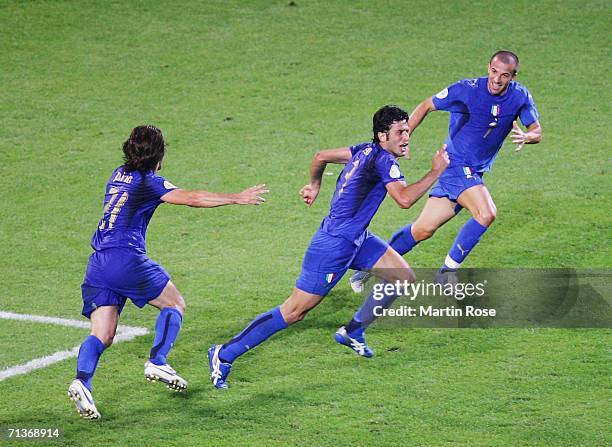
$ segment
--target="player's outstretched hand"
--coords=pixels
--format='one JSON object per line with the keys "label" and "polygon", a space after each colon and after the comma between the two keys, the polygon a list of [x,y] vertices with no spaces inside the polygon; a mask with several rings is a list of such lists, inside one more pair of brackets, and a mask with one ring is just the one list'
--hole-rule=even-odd
{"label": "player's outstretched hand", "polygon": [[315,200],[318,195],[319,191],[319,187],[315,186],[311,184],[307,184],[298,192],[303,199],[305,204],[310,207]]}
{"label": "player's outstretched hand", "polygon": [[265,184],[261,184],[254,186],[247,189],[238,194],[238,204],[243,205],[259,205],[265,201],[265,199],[262,195],[269,192]]}
{"label": "player's outstretched hand", "polygon": [[432,170],[441,173],[447,168],[450,162],[448,155],[446,151],[446,144],[444,144],[434,155],[432,162]]}
{"label": "player's outstretched hand", "polygon": [[516,121],[514,120],[513,125],[511,138],[513,143],[518,144],[515,150],[516,152],[521,151],[523,147],[527,142],[528,137],[526,133],[519,127]]}

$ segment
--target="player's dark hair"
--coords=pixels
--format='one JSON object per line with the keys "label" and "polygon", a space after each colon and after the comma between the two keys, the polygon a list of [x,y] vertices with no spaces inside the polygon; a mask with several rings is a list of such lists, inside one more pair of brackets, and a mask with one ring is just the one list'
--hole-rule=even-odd
{"label": "player's dark hair", "polygon": [[386,105],[377,110],[373,117],[373,142],[379,143],[378,132],[388,132],[394,122],[408,121],[409,117],[408,113],[399,107],[394,105]]}
{"label": "player's dark hair", "polygon": [[490,64],[496,57],[502,62],[507,64],[512,63],[515,65],[514,71],[514,75],[518,74],[519,69],[519,65],[520,65],[518,56],[512,52],[507,50],[500,50],[495,53],[490,60]]}
{"label": "player's dark hair", "polygon": [[165,155],[165,145],[163,136],[161,130],[154,126],[150,125],[141,125],[133,129],[128,139],[123,143],[124,161],[124,166],[127,171],[154,171]]}

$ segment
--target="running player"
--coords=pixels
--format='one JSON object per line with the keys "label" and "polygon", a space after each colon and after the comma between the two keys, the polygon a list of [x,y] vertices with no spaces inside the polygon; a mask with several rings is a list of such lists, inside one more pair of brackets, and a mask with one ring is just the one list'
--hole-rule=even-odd
{"label": "running player", "polygon": [[[437,110],[450,111],[449,131],[446,142],[450,165],[430,192],[428,201],[416,221],[398,230],[388,242],[400,255],[406,254],[420,242],[431,237],[442,225],[457,215],[461,209],[467,208],[472,216],[462,227],[437,275],[438,282],[446,282],[456,271],[496,218],[496,207],[490,194],[483,182],[484,173],[489,171],[506,137],[512,132],[511,141],[517,145],[516,151],[520,151],[525,144],[535,144],[541,142],[542,132],[536,107],[528,88],[515,81],[519,68],[519,59],[513,52],[503,50],[497,52],[491,57],[488,68],[488,76],[459,81],[418,105],[410,117],[409,124],[411,134],[429,113]],[[353,290],[360,292],[369,275],[362,271],[356,273],[350,280]],[[515,123],[518,117],[526,128],[525,132]]]}
{"label": "running player", "polygon": [[[300,194],[307,205],[311,206],[318,196],[324,170],[328,163],[346,164],[338,178],[329,213],[312,239],[304,257],[302,270],[291,295],[283,304],[257,317],[240,333],[223,345],[212,346],[208,352],[211,380],[216,388],[227,388],[227,378],[234,360],[259,344],[275,333],[299,321],[327,295],[349,268],[370,270],[387,281],[414,281],[414,274],[404,259],[383,240],[367,231],[369,224],[388,192],[401,208],[409,208],[427,191],[448,165],[448,159],[444,147],[434,155],[431,170],[418,182],[407,185],[396,159],[407,154],[409,138],[408,113],[395,106],[384,106],[376,112],[373,118],[373,141],[352,146],[317,152],[312,162],[309,183],[301,189]],[[364,331],[373,320],[373,303],[386,308],[395,297],[389,296],[382,300],[375,300],[371,294],[350,324],[340,328],[335,335],[336,341],[349,347],[361,356],[370,357],[374,354],[365,342]]]}
{"label": "running player", "polygon": [[145,239],[148,224],[157,207],[163,203],[205,208],[236,204],[241,205],[257,205],[263,202],[262,194],[267,192],[265,185],[258,185],[236,194],[223,194],[197,190],[181,190],[158,174],[165,154],[165,145],[162,132],[154,126],[137,126],[123,145],[124,163],[113,172],[106,187],[103,216],[92,238],[93,253],[90,257],[82,287],[83,315],[91,320],[91,333],[80,346],[77,362],[76,377],[69,386],[68,393],[81,416],[87,419],[99,419],[100,414],[94,403],[91,384],[100,355],[113,341],[121,312],[128,298],[139,308],[149,304],[160,309],[155,328],[155,336],[149,359],[143,368],[146,379],[164,382],[169,388],[179,391],[187,388],[187,382],[167,363],[166,358],[177,337],[185,310],[185,302],[166,270],[147,257]]}

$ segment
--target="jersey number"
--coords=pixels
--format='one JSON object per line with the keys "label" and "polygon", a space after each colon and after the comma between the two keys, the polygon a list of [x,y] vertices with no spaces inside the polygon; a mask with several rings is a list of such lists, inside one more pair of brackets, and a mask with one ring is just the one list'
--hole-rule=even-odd
{"label": "jersey number", "polygon": [[359,158],[358,160],[353,161],[353,166],[350,171],[346,173],[344,178],[344,182],[341,186],[340,190],[338,191],[340,196],[343,192],[345,187],[348,183],[349,181],[352,177],[359,166],[360,162]]}
{"label": "jersey number", "polygon": [[105,217],[110,210],[110,214],[107,220],[103,218],[100,223],[99,228],[100,230],[104,230],[105,228],[112,229],[115,222],[123,206],[128,198],[128,192],[126,191],[120,194],[120,190],[112,186],[109,191],[111,197],[104,209],[104,213]]}

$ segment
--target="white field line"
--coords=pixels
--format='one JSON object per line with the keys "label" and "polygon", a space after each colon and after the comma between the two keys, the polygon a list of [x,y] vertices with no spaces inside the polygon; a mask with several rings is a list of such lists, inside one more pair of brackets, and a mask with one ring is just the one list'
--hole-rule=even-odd
{"label": "white field line", "polygon": [[[14,376],[28,373],[34,370],[46,367],[55,363],[77,356],[80,346],[77,346],[69,350],[58,351],[50,355],[34,359],[26,363],[10,367],[4,370],[0,371],[0,382]],[[60,318],[16,313],[0,311],[0,319],[16,320],[73,327],[85,329],[89,329],[90,323],[84,321]],[[148,334],[148,330],[142,327],[138,327],[119,325],[117,331],[114,342],[130,341],[137,337]]]}

